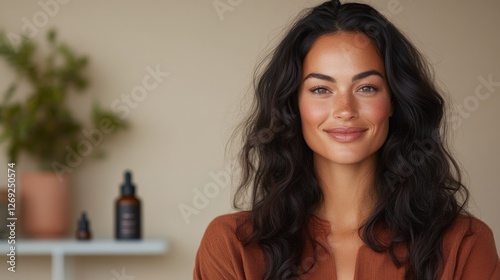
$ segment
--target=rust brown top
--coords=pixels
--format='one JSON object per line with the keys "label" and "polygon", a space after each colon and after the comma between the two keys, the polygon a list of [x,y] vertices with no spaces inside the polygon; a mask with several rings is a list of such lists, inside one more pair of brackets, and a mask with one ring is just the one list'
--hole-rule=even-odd
{"label": "rust brown top", "polygon": [[[245,246],[237,239],[236,230],[239,223],[248,217],[248,212],[238,212],[217,217],[208,226],[204,235],[197,253],[194,271],[194,279],[213,280],[253,280],[262,279],[265,265],[263,252],[256,243]],[[500,280],[500,260],[497,254],[493,233],[487,225],[478,219],[464,216],[459,216],[443,238],[443,248],[444,264],[440,279],[449,279]],[[355,273],[355,279],[404,279],[405,268],[396,266],[392,261],[388,253],[378,253],[372,250],[365,244],[358,250]],[[326,251],[318,253],[317,262],[313,269],[300,279],[335,279],[335,268],[333,255]],[[312,216],[309,223],[309,228],[318,242],[326,242],[330,227],[328,222]],[[306,269],[311,263],[312,248],[305,248],[302,264]]]}

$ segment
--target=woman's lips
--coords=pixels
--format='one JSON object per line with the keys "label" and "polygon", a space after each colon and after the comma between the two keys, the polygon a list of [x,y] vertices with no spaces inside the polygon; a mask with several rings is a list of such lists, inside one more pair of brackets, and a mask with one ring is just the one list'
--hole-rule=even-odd
{"label": "woman's lips", "polygon": [[336,128],[324,130],[333,138],[337,141],[343,143],[348,143],[353,142],[359,139],[368,130],[367,128],[355,127],[338,127]]}

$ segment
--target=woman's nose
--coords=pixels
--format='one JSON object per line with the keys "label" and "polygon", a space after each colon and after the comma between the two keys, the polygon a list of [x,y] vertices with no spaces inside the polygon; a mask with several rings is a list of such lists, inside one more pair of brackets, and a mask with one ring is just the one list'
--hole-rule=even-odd
{"label": "woman's nose", "polygon": [[349,92],[338,92],[334,98],[333,105],[333,114],[334,118],[344,120],[350,120],[356,118],[358,115],[355,97]]}

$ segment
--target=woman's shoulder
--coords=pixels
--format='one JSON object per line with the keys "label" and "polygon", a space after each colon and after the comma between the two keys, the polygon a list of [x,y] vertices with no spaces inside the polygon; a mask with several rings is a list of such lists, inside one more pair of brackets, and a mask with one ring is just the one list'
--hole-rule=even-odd
{"label": "woman's shoulder", "polygon": [[262,266],[264,259],[261,251],[254,245],[245,246],[244,242],[240,240],[239,233],[247,228],[245,226],[249,220],[250,216],[250,212],[239,212],[217,216],[209,224],[206,229],[196,256],[194,272],[194,279],[258,279],[262,273],[258,268]]}
{"label": "woman's shoulder", "polygon": [[239,244],[238,233],[241,234],[242,226],[249,223],[248,222],[250,218],[250,212],[237,212],[235,213],[226,214],[218,216],[211,221],[206,228],[204,236],[202,241],[209,242],[221,242],[223,239],[225,243],[234,243]]}
{"label": "woman's shoulder", "polygon": [[208,245],[210,248],[212,244],[224,245],[234,247],[239,247],[242,243],[239,239],[239,235],[241,235],[242,225],[249,224],[244,222],[249,221],[250,216],[250,212],[237,212],[233,213],[221,215],[213,219],[208,225],[205,231],[204,235],[202,239],[202,245]]}
{"label": "woman's shoulder", "polygon": [[470,236],[475,236],[476,237],[486,235],[493,235],[493,232],[487,224],[481,220],[471,215],[459,214],[455,219],[453,223],[446,233],[447,238],[464,238]]}
{"label": "woman's shoulder", "polygon": [[443,254],[445,266],[444,267],[444,275],[453,275],[453,278],[464,279],[500,279],[500,262],[497,252],[493,233],[489,226],[478,218],[467,215],[459,215],[451,226],[446,232],[443,237]]}
{"label": "woman's shoulder", "polygon": [[445,233],[443,239],[444,245],[450,247],[455,247],[462,246],[468,243],[475,243],[479,241],[485,242],[489,242],[493,244],[495,243],[493,231],[487,224],[481,220],[471,215],[459,214],[455,219],[452,225],[448,229]]}

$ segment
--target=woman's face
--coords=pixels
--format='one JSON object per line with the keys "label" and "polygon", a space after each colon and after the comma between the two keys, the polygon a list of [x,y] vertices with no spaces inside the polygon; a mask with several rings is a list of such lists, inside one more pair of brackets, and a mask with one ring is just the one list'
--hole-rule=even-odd
{"label": "woman's face", "polygon": [[367,36],[361,33],[346,32],[321,36],[316,40],[304,61],[301,85],[299,90],[298,101],[304,139],[313,152],[315,158],[320,157],[324,160],[340,164],[353,164],[360,163],[374,156],[386,139],[389,126],[389,118],[392,112],[390,94],[385,74],[384,64],[376,49]]}

